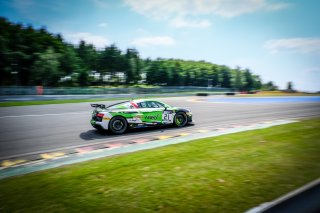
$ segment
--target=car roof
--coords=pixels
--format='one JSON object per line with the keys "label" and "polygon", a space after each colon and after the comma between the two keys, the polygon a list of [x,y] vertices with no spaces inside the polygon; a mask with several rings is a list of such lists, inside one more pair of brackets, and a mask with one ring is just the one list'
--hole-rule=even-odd
{"label": "car roof", "polygon": [[135,99],[137,100],[133,100],[130,102],[139,103],[147,101],[151,101],[162,102],[160,101],[149,99]]}
{"label": "car roof", "polygon": [[139,103],[147,101],[151,101],[162,102],[160,101],[149,99],[137,99],[135,100],[128,100],[120,102],[118,102],[108,106],[109,107],[121,104],[130,103],[131,102],[135,103]]}

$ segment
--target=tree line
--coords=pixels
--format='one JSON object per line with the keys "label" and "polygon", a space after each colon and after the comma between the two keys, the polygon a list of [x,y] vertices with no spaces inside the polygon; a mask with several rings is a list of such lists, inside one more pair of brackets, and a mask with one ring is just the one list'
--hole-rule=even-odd
{"label": "tree line", "polygon": [[203,61],[189,61],[177,59],[165,59],[159,58],[153,60],[149,58],[145,59],[141,58],[137,49],[133,48],[128,48],[124,51],[120,50],[114,43],[102,49],[97,49],[94,45],[81,41],[77,46],[66,42],[60,34],[53,34],[49,32],[44,28],[36,29],[30,25],[26,26],[18,23],[11,23],[6,18],[0,18],[0,66],[1,77],[0,82],[1,86],[15,85],[28,86],[40,85],[56,87],[57,86],[80,86],[131,85],[142,84],[166,86],[206,86],[230,88],[241,91],[258,90],[262,88],[272,90],[278,89],[271,81],[263,85],[260,76],[254,74],[248,69],[243,69],[239,67],[233,69],[224,65],[219,65]]}

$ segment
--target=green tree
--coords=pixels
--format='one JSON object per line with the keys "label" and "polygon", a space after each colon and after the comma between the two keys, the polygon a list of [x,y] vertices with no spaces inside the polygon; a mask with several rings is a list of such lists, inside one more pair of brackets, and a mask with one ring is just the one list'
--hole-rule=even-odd
{"label": "green tree", "polygon": [[35,62],[32,70],[33,72],[33,76],[34,84],[38,85],[49,86],[57,86],[59,80],[61,76],[61,74],[59,71],[59,54],[55,53],[53,49],[52,48],[48,48],[44,53],[40,54],[39,55],[39,59]]}
{"label": "green tree", "polygon": [[167,85],[169,81],[169,76],[168,71],[166,67],[167,66],[161,65],[159,67],[158,73],[156,79],[157,79],[157,83],[159,83],[161,85]]}
{"label": "green tree", "polygon": [[212,79],[212,86],[217,86],[219,83],[219,75],[218,71],[217,66],[213,65],[211,68],[211,74],[210,79]]}
{"label": "green tree", "polygon": [[293,92],[294,91],[293,86],[293,84],[290,80],[287,84],[287,91],[289,92]]}
{"label": "green tree", "polygon": [[[98,65],[99,70],[102,75],[101,74],[101,78],[104,74],[109,73],[110,73],[113,79],[115,79],[115,73],[121,71],[123,71],[123,69],[125,62],[123,61],[124,59],[124,57],[122,57],[121,50],[117,48],[115,44],[111,44],[111,45],[106,47],[101,53],[100,55],[100,59]],[[113,82],[116,83],[120,83],[118,82]]]}
{"label": "green tree", "polygon": [[246,69],[244,73],[245,82],[244,85],[244,90],[249,91],[253,89],[253,83],[254,85],[253,77],[249,69]]}
{"label": "green tree", "polygon": [[59,67],[62,72],[66,75],[70,75],[73,73],[78,73],[83,70],[87,70],[85,69],[83,69],[82,66],[81,60],[77,55],[77,54],[73,48],[74,47],[68,46],[67,46],[62,54],[61,55],[60,53],[61,57],[59,57],[60,67]]}
{"label": "green tree", "polygon": [[78,76],[78,79],[77,79],[80,86],[88,86],[89,84],[89,76],[87,71],[84,70],[80,71],[80,72]]}
{"label": "green tree", "polygon": [[253,77],[253,83],[254,81],[253,85],[253,89],[256,90],[260,90],[262,87],[262,81],[260,77],[261,76],[256,75],[252,75]]}
{"label": "green tree", "polygon": [[222,78],[221,85],[221,87],[227,88],[231,88],[231,78],[230,69],[227,67],[226,66],[222,66],[220,69]]}
{"label": "green tree", "polygon": [[79,58],[81,59],[81,67],[87,71],[96,70],[98,69],[98,65],[99,55],[95,48],[92,44],[86,44],[86,42],[82,40],[76,50],[77,53]]}
{"label": "green tree", "polygon": [[242,86],[242,74],[240,68],[241,67],[237,67],[234,71],[235,71],[235,76],[233,86],[234,89],[238,91],[241,90]]}
{"label": "green tree", "polygon": [[153,85],[151,84],[155,84],[159,83],[158,80],[159,80],[157,74],[158,76],[158,71],[160,68],[160,62],[158,61],[152,61],[149,65],[147,69],[146,76],[146,81],[147,83]]}
{"label": "green tree", "polygon": [[191,72],[188,68],[186,71],[185,69],[185,78],[184,85],[187,86],[191,86],[193,82],[191,81],[193,81],[192,78]]}
{"label": "green tree", "polygon": [[208,72],[209,74],[209,70],[207,68],[203,67],[201,68],[200,69],[200,80],[199,78],[200,82],[200,86],[207,87],[209,82],[208,81],[209,77]]}
{"label": "green tree", "polygon": [[[125,74],[126,78],[126,84],[134,84],[140,81],[142,73],[146,74],[148,84],[153,84],[170,85],[174,86],[187,85],[207,86],[209,78],[213,86],[218,86],[240,88],[250,90],[263,87],[264,88],[274,89],[276,86],[268,85],[263,85],[260,77],[252,74],[249,70],[236,72],[228,67],[210,63],[205,61],[196,61],[176,59],[159,59],[154,60],[148,59],[144,60],[140,58],[138,50],[129,47],[124,54],[115,44],[108,46],[103,49],[97,49],[91,44],[82,41],[77,45],[71,45],[64,41],[60,34],[53,34],[49,32],[44,28],[36,29],[31,26],[26,26],[19,23],[12,23],[5,19],[0,17],[0,85],[32,85],[44,83],[46,85],[56,86],[59,79],[66,76],[71,76],[72,80],[67,84],[65,82],[58,85],[82,85],[82,86],[102,83],[104,75],[111,75],[114,83],[121,83],[115,74],[121,72]],[[93,81],[88,76],[91,71],[95,71],[101,74],[101,79]]]}
{"label": "green tree", "polygon": [[182,79],[181,75],[182,71],[181,64],[179,62],[175,62],[174,67],[170,67],[169,69],[171,69],[171,79],[169,83],[169,85],[174,86],[180,86],[182,83]]}
{"label": "green tree", "polygon": [[127,49],[125,56],[124,66],[123,70],[125,71],[126,75],[126,83],[128,84],[133,83],[137,83],[141,78],[140,74],[141,74],[141,62],[138,51],[135,49]]}
{"label": "green tree", "polygon": [[262,88],[263,90],[272,91],[278,90],[278,86],[275,85],[273,81],[270,81],[268,82],[262,86]]}

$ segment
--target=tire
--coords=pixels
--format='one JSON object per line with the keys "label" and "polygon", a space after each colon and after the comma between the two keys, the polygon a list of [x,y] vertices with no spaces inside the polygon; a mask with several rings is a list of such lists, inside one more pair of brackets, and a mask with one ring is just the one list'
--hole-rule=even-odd
{"label": "tire", "polygon": [[125,118],[121,117],[117,116],[119,117],[115,117],[110,120],[109,126],[109,130],[114,134],[123,134],[126,130],[128,126],[127,122]]}
{"label": "tire", "polygon": [[187,119],[187,115],[183,112],[180,112],[176,113],[176,114],[174,118],[174,125],[178,127],[182,127],[186,125],[188,121]]}

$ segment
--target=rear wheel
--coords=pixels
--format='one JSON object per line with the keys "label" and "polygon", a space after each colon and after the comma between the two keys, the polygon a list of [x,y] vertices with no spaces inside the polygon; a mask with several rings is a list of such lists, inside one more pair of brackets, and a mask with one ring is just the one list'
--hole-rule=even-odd
{"label": "rear wheel", "polygon": [[121,134],[125,132],[127,128],[128,124],[127,126],[127,120],[126,122],[125,118],[121,117],[115,117],[111,119],[109,125],[109,129],[112,133],[117,134]]}
{"label": "rear wheel", "polygon": [[187,115],[183,112],[179,112],[175,115],[174,120],[174,122],[175,126],[180,127],[182,127],[186,125],[187,123]]}

